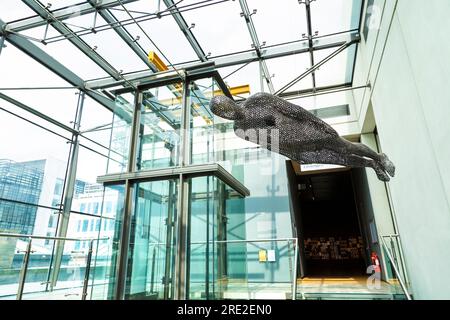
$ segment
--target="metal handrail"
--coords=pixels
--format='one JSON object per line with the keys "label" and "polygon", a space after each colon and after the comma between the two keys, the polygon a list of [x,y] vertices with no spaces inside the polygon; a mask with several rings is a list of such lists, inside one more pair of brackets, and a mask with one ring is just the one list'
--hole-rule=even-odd
{"label": "metal handrail", "polygon": [[30,235],[22,234],[4,233],[0,233],[0,237],[24,238],[51,240],[55,240],[80,241],[91,241],[102,240],[106,240],[110,239],[109,237],[99,238],[74,238],[60,237],[42,236]]}
{"label": "metal handrail", "polygon": [[0,237],[21,238],[27,238],[28,240],[27,248],[23,260],[22,267],[20,272],[19,279],[18,291],[16,296],[16,300],[22,300],[23,295],[30,256],[32,252],[32,243],[33,239],[57,240],[68,241],[89,241],[89,249],[86,264],[85,276],[84,278],[83,285],[82,300],[86,300],[90,271],[90,266],[92,258],[93,250],[93,244],[95,241],[106,240],[110,239],[109,237],[99,238],[75,238],[59,237],[39,236],[19,234],[7,233],[0,233]]}
{"label": "metal handrail", "polygon": [[[200,244],[215,243],[245,243],[278,242],[288,242],[292,241],[295,245],[294,256],[294,268],[292,280],[292,300],[296,300],[297,284],[298,257],[298,242],[297,238],[279,238],[275,239],[247,239],[225,240],[220,240],[198,241],[194,241],[190,242],[190,245]],[[154,245],[166,245],[166,242],[152,242],[148,244],[149,246]]]}
{"label": "metal handrail", "polygon": [[405,280],[406,284],[410,285],[408,274],[406,268],[404,255],[402,247],[400,241],[400,235],[398,234],[391,234],[393,235],[389,235],[385,236],[381,235],[382,238],[389,238],[392,244],[394,238],[395,238],[397,242],[396,243],[398,248],[398,252],[401,265],[401,266]]}
{"label": "metal handrail", "polygon": [[200,241],[195,241],[189,243],[191,244],[205,244],[209,242],[218,243],[243,243],[262,242],[281,242],[294,241],[294,242],[298,239],[294,238],[280,238],[276,239],[257,239],[249,240],[245,239],[227,240],[220,240]]}
{"label": "metal handrail", "polygon": [[295,245],[294,256],[294,268],[292,280],[292,300],[296,300],[297,284],[297,277],[298,255],[298,242],[297,238],[280,238],[276,239],[253,239],[249,240],[245,239],[229,240],[216,240],[191,242],[190,244],[204,244],[212,242],[213,243],[245,243],[278,242],[288,242],[292,241]]}
{"label": "metal handrail", "polygon": [[399,271],[396,265],[395,261],[390,252],[390,250],[387,245],[384,238],[382,236],[381,238],[383,247],[385,248],[386,252],[387,255],[392,264],[393,269],[396,274],[399,281],[401,287],[404,292],[407,299],[408,300],[412,300],[412,298],[409,293],[407,287],[403,281]]}

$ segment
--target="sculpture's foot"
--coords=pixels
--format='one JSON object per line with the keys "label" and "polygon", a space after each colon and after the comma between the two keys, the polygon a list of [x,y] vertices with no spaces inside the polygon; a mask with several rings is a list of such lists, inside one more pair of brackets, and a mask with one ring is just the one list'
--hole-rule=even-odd
{"label": "sculpture's foot", "polygon": [[382,153],[381,156],[382,164],[385,171],[392,177],[394,177],[396,169],[394,164],[390,161],[386,154]]}
{"label": "sculpture's foot", "polygon": [[384,182],[389,182],[390,180],[390,178],[388,174],[384,171],[382,167],[378,166],[375,168],[374,169],[377,175],[378,179]]}

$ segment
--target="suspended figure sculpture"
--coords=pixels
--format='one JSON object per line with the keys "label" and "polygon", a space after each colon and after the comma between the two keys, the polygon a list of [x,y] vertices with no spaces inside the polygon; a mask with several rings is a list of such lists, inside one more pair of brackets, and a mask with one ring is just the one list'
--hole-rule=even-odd
{"label": "suspended figure sculpture", "polygon": [[[250,97],[240,104],[225,96],[215,96],[210,103],[210,109],[217,116],[230,120],[234,120],[234,130],[237,136],[248,141],[258,144],[267,149],[281,154],[302,164],[332,164],[350,167],[368,167],[373,168],[380,181],[389,181],[395,174],[395,167],[385,154],[378,154],[363,144],[350,142],[340,137],[336,131],[328,124],[301,107],[288,102],[276,96],[265,93],[259,93]],[[278,142],[271,141],[269,131],[278,130]],[[265,143],[260,142],[265,139]]]}

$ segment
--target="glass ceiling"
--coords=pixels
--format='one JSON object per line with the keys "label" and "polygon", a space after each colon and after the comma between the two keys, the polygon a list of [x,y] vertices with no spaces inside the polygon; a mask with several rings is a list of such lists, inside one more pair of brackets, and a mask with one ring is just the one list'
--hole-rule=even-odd
{"label": "glass ceiling", "polygon": [[[128,74],[151,69],[146,57],[150,51],[154,51],[169,68],[210,60],[218,62],[228,59],[232,61],[217,69],[229,87],[250,85],[251,94],[269,89],[268,80],[276,93],[288,83],[334,52],[354,35],[358,35],[363,0],[317,0],[307,4],[297,0],[142,0],[102,0],[98,11],[93,10],[92,4],[97,0],[82,1],[78,0],[7,0],[0,3],[0,19],[8,24],[13,33],[27,39],[56,59],[85,81],[101,78],[116,78],[115,73]],[[337,87],[352,84],[353,70],[358,44],[353,44],[319,68],[292,85],[287,91],[312,92],[325,87]],[[17,71],[18,59],[13,46],[7,42],[0,57],[2,72],[9,75],[1,78],[0,88],[10,87],[24,79],[24,75]],[[257,59],[239,61],[245,53],[254,57],[259,53],[263,57],[261,66]],[[52,22],[49,27],[42,17],[48,15]],[[43,21],[37,27],[35,21]],[[79,47],[84,45],[85,53]]]}

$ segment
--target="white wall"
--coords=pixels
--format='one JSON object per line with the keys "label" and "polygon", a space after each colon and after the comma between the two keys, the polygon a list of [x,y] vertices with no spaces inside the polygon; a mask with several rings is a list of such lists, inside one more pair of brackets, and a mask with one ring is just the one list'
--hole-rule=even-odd
{"label": "white wall", "polygon": [[374,3],[382,9],[383,15],[380,24],[380,29],[371,31],[366,43],[362,39],[356,70],[356,82],[370,80],[373,89],[354,95],[360,110],[359,119],[362,128],[371,101],[380,139],[381,148],[397,166],[397,175],[389,184],[396,218],[404,249],[407,267],[410,277],[414,296],[418,299],[450,299],[450,279],[447,275],[447,266],[450,262],[449,249],[450,243],[450,143],[446,141],[450,138],[450,41],[448,41],[450,1],[438,0],[424,2],[420,0],[379,0]]}

